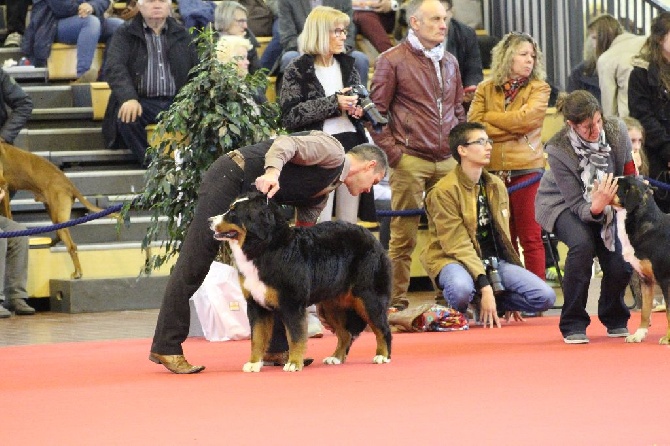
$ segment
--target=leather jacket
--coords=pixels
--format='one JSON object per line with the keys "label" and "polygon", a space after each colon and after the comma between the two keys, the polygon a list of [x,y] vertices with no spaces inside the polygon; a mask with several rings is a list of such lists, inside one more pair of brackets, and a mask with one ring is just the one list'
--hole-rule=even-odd
{"label": "leather jacket", "polygon": [[430,161],[441,161],[449,158],[451,154],[448,142],[448,135],[454,126],[467,120],[463,106],[463,88],[458,63],[455,57],[446,51],[440,62],[443,88],[440,88],[436,71],[432,61],[425,56],[422,51],[415,48],[406,40],[400,44],[381,54],[376,63],[375,72],[372,80],[370,97],[382,114],[387,116],[389,122],[380,133],[371,132],[376,144],[386,152],[391,167],[396,167],[403,153]]}

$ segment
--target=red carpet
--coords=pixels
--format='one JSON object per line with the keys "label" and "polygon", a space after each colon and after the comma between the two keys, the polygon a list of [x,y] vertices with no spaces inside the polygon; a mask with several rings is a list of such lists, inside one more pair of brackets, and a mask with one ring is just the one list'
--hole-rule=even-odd
{"label": "red carpet", "polygon": [[[606,337],[604,329],[596,319],[588,331],[590,345],[564,345],[554,317],[528,319],[525,324],[512,323],[497,331],[476,327],[461,333],[395,334],[391,364],[373,365],[374,338],[367,332],[354,344],[347,364],[327,367],[319,362],[335,348],[334,336],[310,340],[308,351],[318,361],[300,373],[285,373],[278,367],[265,367],[260,374],[245,374],[240,370],[248,355],[249,341],[211,343],[197,338],[184,344],[187,357],[193,364],[205,364],[208,368],[198,375],[176,376],[147,360],[150,340],[119,341],[9,347],[0,349],[3,368],[0,380],[0,396],[3,418],[0,442],[5,445],[139,445],[151,444],[248,445],[266,444],[281,445],[339,445],[462,444],[485,445],[670,445],[670,431],[666,424],[670,349],[657,343],[665,328],[664,314],[654,314],[651,332],[645,343],[634,345]],[[637,327],[639,312],[631,318],[630,328]]]}

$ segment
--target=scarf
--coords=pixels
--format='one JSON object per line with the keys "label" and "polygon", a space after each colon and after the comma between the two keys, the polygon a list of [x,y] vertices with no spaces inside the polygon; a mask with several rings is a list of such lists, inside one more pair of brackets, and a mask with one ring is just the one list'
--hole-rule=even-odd
{"label": "scarf", "polygon": [[[590,142],[586,141],[577,134],[571,126],[568,131],[568,137],[573,148],[579,159],[579,164],[578,173],[583,185],[583,198],[590,204],[592,200],[591,195],[594,179],[601,183],[607,172],[608,162],[610,157],[611,149],[606,140],[604,130],[601,131],[598,141],[594,142]],[[606,247],[610,251],[615,251],[615,239],[616,235],[614,221],[614,211],[609,205],[604,208],[604,222],[601,231],[601,237]]]}
{"label": "scarf", "polygon": [[410,29],[407,36],[407,40],[412,47],[423,52],[426,57],[432,61],[436,71],[439,82],[439,85],[442,85],[442,78],[440,65],[440,61],[443,59],[445,51],[444,43],[441,43],[431,49],[426,49],[421,43],[416,35],[412,29]]}
{"label": "scarf", "polygon": [[515,98],[520,89],[529,84],[529,77],[523,77],[525,78],[511,79],[505,82],[502,86],[504,92],[505,100],[505,106],[508,106]]}

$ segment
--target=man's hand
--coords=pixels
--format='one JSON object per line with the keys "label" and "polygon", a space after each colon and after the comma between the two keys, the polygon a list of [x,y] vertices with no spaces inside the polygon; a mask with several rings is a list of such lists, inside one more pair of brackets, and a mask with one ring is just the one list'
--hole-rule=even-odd
{"label": "man's hand", "polygon": [[84,18],[92,14],[94,10],[92,5],[88,3],[81,3],[78,8],[78,16],[82,18]]}
{"label": "man's hand", "polygon": [[607,173],[601,182],[594,180],[593,187],[591,193],[591,205],[590,210],[593,215],[597,215],[601,214],[606,206],[610,203],[617,191],[618,185],[617,178],[611,173]]}
{"label": "man's hand", "polygon": [[375,2],[369,2],[368,4],[371,10],[378,13],[387,13],[391,11],[392,7],[391,0],[379,0]]}
{"label": "man's hand", "polygon": [[494,324],[497,328],[501,328],[501,324],[497,313],[497,309],[492,287],[488,285],[481,289],[482,299],[481,299],[480,322],[486,327],[493,328]]}
{"label": "man's hand", "polygon": [[279,183],[278,179],[280,174],[279,170],[273,167],[269,167],[262,176],[259,176],[255,181],[255,185],[257,190],[267,195],[268,198],[272,198],[276,194],[279,189]]}
{"label": "man's hand", "polygon": [[138,100],[131,99],[124,102],[121,106],[119,110],[118,115],[119,119],[124,123],[136,122],[137,117],[142,115],[142,107]]}
{"label": "man's hand", "polygon": [[510,323],[510,319],[512,319],[517,322],[525,322],[525,319],[524,319],[519,311],[506,311],[504,318],[506,322]]}

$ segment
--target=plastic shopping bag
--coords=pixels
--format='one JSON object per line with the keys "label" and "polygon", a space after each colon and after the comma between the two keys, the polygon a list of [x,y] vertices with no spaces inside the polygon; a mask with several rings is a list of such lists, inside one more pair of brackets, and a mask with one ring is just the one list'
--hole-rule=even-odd
{"label": "plastic shopping bag", "polygon": [[247,305],[242,293],[236,269],[229,265],[214,261],[211,265],[210,269],[202,285],[191,298],[197,313],[205,338],[210,341],[220,341],[249,339],[251,331],[247,315]]}

